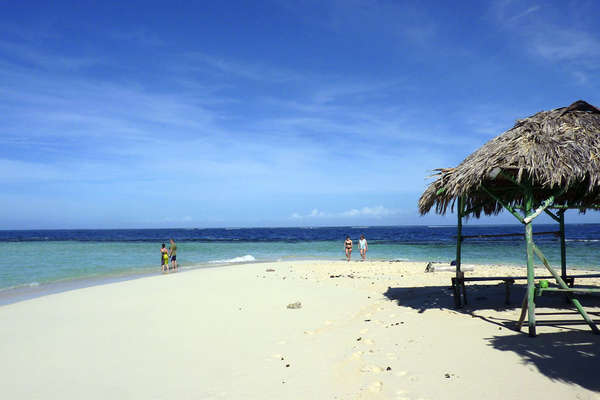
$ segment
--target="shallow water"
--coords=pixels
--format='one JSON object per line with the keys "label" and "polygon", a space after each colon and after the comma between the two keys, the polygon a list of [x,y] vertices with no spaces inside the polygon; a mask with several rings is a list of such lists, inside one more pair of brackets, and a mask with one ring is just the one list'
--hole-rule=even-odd
{"label": "shallow water", "polygon": [[[361,233],[366,235],[369,245],[368,258],[378,260],[398,260],[451,262],[456,256],[455,240],[456,227],[399,226],[386,227],[264,228],[218,229],[126,230],[0,231],[0,290],[24,287],[34,287],[55,282],[108,277],[122,277],[139,274],[159,273],[160,269],[159,249],[162,242],[167,242],[170,236],[177,240],[179,265],[184,269],[223,265],[236,262],[306,259],[344,259],[343,240],[348,233],[355,242],[353,256],[356,260],[360,258],[357,242]],[[522,236],[510,236],[501,238],[480,238],[468,239],[463,242],[463,263],[525,265],[525,248]],[[600,250],[600,224],[566,225],[568,266],[597,269]],[[558,238],[552,235],[536,237],[536,241],[554,266],[560,264],[560,248]],[[522,233],[522,226],[505,225],[501,226],[468,226],[463,230],[465,235],[482,235],[496,233]],[[536,232],[557,230],[555,225],[540,225],[535,228]]]}

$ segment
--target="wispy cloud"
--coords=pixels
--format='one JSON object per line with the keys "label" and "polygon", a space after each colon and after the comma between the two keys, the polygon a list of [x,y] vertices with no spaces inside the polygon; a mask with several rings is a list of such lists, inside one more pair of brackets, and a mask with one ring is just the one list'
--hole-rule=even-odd
{"label": "wispy cloud", "polygon": [[252,62],[238,62],[205,53],[195,52],[191,52],[179,56],[186,62],[176,68],[182,70],[195,71],[202,70],[206,71],[207,68],[224,76],[228,76],[262,82],[281,83],[293,81],[304,80],[305,76],[295,71],[288,70],[283,68],[276,68],[269,65]]}
{"label": "wispy cloud", "polygon": [[0,39],[0,53],[10,53],[12,57],[16,58],[22,61],[26,62],[35,67],[41,67],[52,70],[77,70],[87,67],[103,63],[101,59],[97,57],[75,56],[67,56],[59,54],[51,54],[44,50],[37,49],[29,45],[18,44]]}
{"label": "wispy cloud", "polygon": [[400,214],[400,210],[390,209],[380,205],[379,206],[369,207],[355,208],[340,212],[328,212],[314,208],[308,213],[304,214],[297,212],[293,213],[290,218],[295,219],[331,218],[345,218],[366,217],[381,218]]}
{"label": "wispy cloud", "polygon": [[511,16],[506,19],[506,23],[511,24],[515,23],[516,21],[528,16],[533,13],[537,12],[542,8],[538,5],[534,5],[519,13],[515,15]]}
{"label": "wispy cloud", "polygon": [[582,83],[588,82],[587,75],[600,71],[600,39],[595,28],[596,24],[590,25],[585,23],[582,17],[576,13],[571,13],[567,15],[551,4],[526,6],[523,2],[504,0],[492,3],[491,10],[499,27],[506,33],[513,44],[531,57],[540,58],[542,62],[562,66],[573,75],[577,82]]}

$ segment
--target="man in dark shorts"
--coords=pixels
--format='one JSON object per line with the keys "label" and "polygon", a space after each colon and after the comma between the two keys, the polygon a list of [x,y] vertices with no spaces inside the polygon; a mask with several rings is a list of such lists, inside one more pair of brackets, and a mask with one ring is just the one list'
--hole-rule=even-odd
{"label": "man in dark shorts", "polygon": [[173,239],[170,239],[170,253],[171,265],[172,265],[175,272],[177,272],[177,268],[176,253],[177,247]]}

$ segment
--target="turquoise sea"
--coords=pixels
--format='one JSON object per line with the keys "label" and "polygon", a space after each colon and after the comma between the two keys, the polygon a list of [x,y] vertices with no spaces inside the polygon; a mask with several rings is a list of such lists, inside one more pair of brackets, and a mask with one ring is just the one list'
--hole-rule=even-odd
{"label": "turquoise sea", "polygon": [[[365,234],[369,244],[368,258],[375,260],[407,260],[424,262],[433,261],[449,262],[455,258],[456,228],[452,226],[399,226],[393,227],[258,228],[226,229],[90,230],[0,231],[0,295],[8,296],[15,291],[38,291],[42,288],[58,284],[88,284],[109,279],[120,279],[160,273],[160,245],[172,237],[177,241],[179,266],[184,269],[216,267],[233,263],[307,259],[344,260],[343,241],[347,234],[357,243],[360,234]],[[502,238],[478,238],[465,240],[463,247],[463,263],[525,265],[525,251],[523,237],[515,236]],[[567,265],[572,268],[600,269],[600,224],[578,225],[567,225]],[[553,235],[536,236],[536,241],[554,265],[560,264],[559,239]],[[499,226],[466,226],[464,234],[483,235],[494,233],[522,233],[522,226],[503,225]],[[534,228],[538,232],[557,230],[554,225],[542,225]],[[357,244],[353,256],[356,261],[360,258]]]}

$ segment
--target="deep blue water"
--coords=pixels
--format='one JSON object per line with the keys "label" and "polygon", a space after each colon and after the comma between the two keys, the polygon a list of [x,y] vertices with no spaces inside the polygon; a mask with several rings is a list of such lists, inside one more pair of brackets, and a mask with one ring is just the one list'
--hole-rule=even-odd
{"label": "deep blue water", "polygon": [[[383,260],[397,259],[419,261],[449,261],[455,258],[456,226],[391,226],[384,227],[255,228],[175,229],[65,230],[0,231],[0,289],[41,285],[73,279],[155,273],[159,272],[159,247],[171,237],[178,243],[178,262],[184,268],[196,268],[245,261],[268,261],[294,259],[344,259],[343,240],[347,234],[355,241],[364,233],[369,243],[368,258]],[[524,265],[526,260],[523,235],[494,238],[474,238],[463,241],[463,263]],[[600,251],[600,224],[566,224],[567,250],[567,262],[570,267],[598,268]],[[463,231],[463,235],[481,235],[513,233],[523,234],[522,225],[466,225]],[[535,240],[553,264],[558,264],[560,259],[559,238],[554,235],[536,236]],[[534,232],[557,231],[557,225],[534,225]],[[357,247],[353,258],[359,259]]]}
{"label": "deep blue water", "polygon": [[[211,242],[224,241],[275,242],[327,241],[343,240],[347,234],[356,241],[362,233],[371,241],[412,244],[430,244],[455,242],[456,226],[378,226],[369,227],[261,228],[216,228],[194,229],[117,229],[87,230],[0,230],[0,242],[43,241],[116,242],[160,242],[172,238],[176,241],[190,241]],[[600,224],[566,224],[566,237],[572,241],[591,241],[600,240]],[[523,233],[523,227],[519,225],[465,225],[463,229],[463,235],[485,235],[502,233]],[[481,238],[469,239],[470,242],[520,242],[522,237],[504,237],[502,238]],[[533,232],[558,231],[557,225],[536,225]],[[558,240],[554,235],[536,236],[536,242],[547,242]]]}

